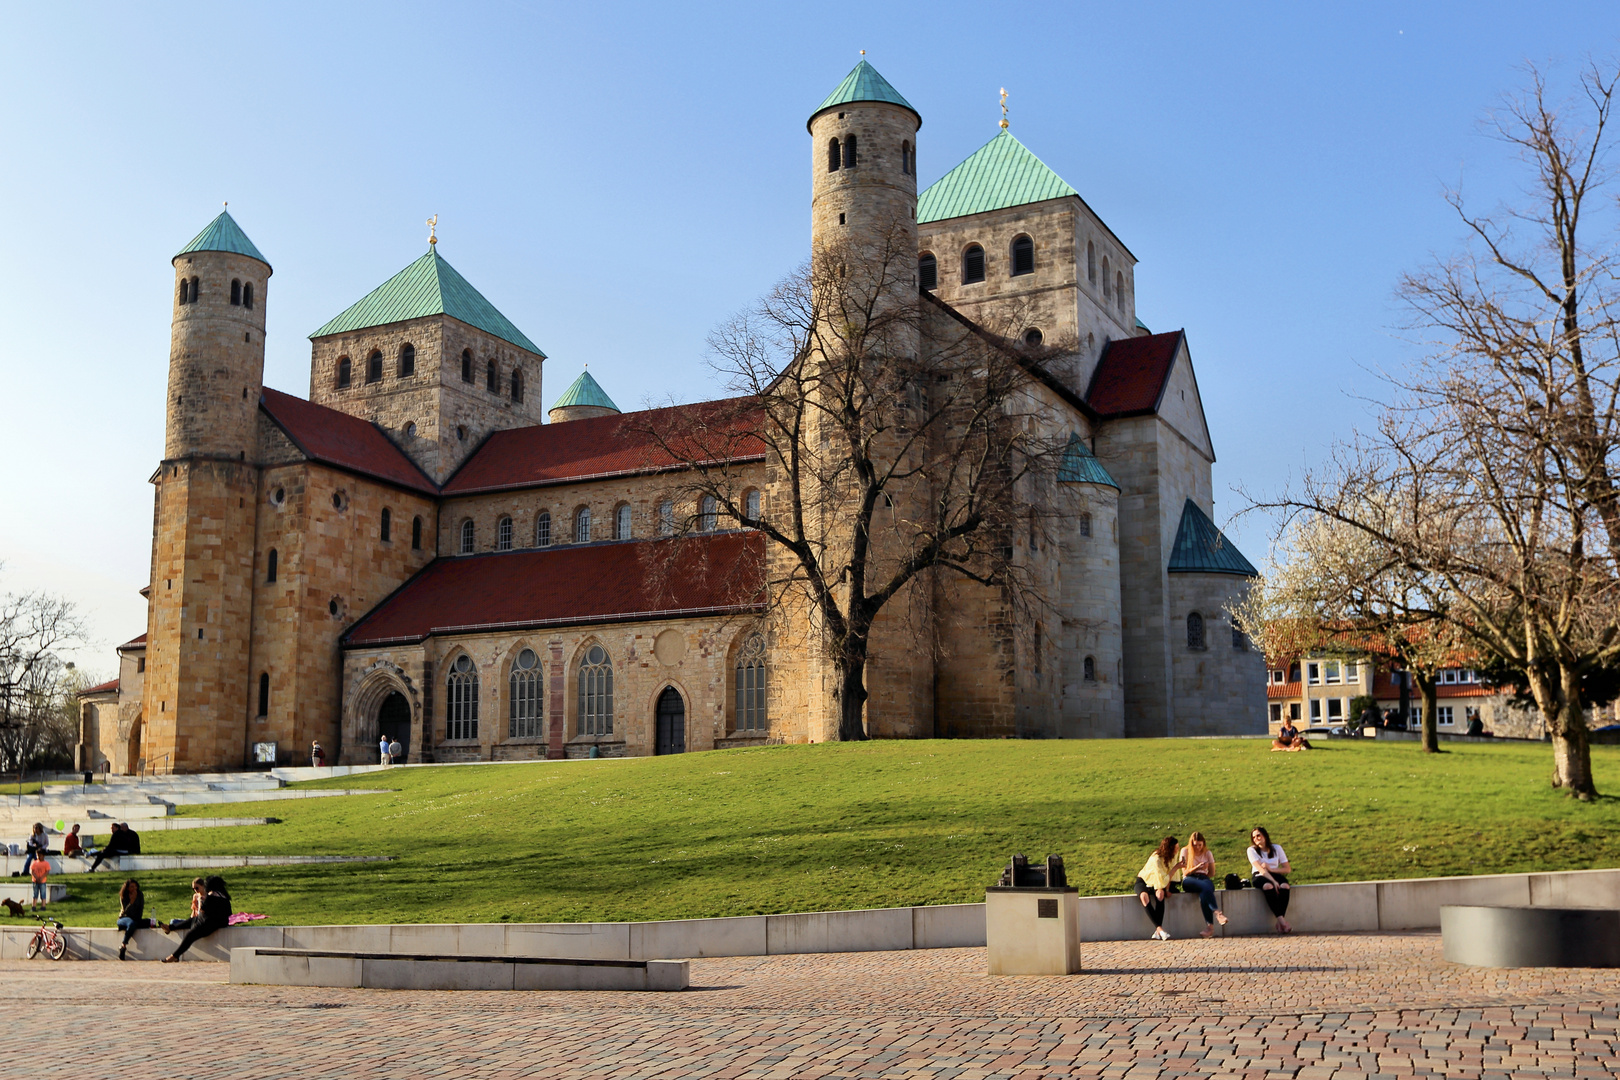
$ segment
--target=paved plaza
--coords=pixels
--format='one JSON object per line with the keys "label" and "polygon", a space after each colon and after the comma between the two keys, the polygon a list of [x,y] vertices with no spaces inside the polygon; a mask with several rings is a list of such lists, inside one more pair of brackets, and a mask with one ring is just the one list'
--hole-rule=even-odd
{"label": "paved plaza", "polygon": [[1446,964],[1437,933],[1096,943],[1084,947],[1085,974],[1064,978],[989,978],[982,949],[715,959],[692,962],[692,990],[676,994],[408,992],[228,985],[228,965],[22,961],[0,963],[10,1019],[0,1030],[0,1076],[17,1078],[63,1068],[78,1080],[199,1076],[320,1078],[514,1077],[905,1078],[921,1080],[1108,1076],[1135,1079],[1186,1076],[1274,1078],[1614,1076],[1620,1056],[1620,970],[1474,969]]}

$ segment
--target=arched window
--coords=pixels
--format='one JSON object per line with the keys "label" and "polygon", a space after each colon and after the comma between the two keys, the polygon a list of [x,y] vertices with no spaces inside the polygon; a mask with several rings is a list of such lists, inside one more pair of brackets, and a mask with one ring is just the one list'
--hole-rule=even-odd
{"label": "arched window", "polygon": [[473,361],[472,356],[469,350],[463,350],[461,357],[461,381],[470,385],[474,382],[473,371]]}
{"label": "arched window", "polygon": [[1240,623],[1234,618],[1231,623],[1231,637],[1233,649],[1239,651],[1248,651],[1248,638]]}
{"label": "arched window", "polygon": [[447,679],[447,717],[446,740],[475,740],[478,736],[479,676],[469,656],[461,654],[453,663]]}
{"label": "arched window", "polygon": [[613,728],[613,673],[609,657],[600,645],[593,644],[586,651],[580,661],[578,676],[578,735],[611,735]]}
{"label": "arched window", "polygon": [[242,297],[241,283],[239,279],[233,279],[231,283],[230,300],[231,305],[236,306],[240,306]]}
{"label": "arched window", "polygon": [[254,301],[253,297],[254,293],[253,284],[248,282],[243,285],[243,297],[242,302],[244,307],[251,310],[254,305]]}
{"label": "arched window", "polygon": [[401,348],[398,365],[398,378],[406,378],[414,375],[416,352],[413,345],[407,344]]}
{"label": "arched window", "polygon": [[265,580],[267,584],[277,583],[278,577],[278,555],[277,550],[272,548],[268,554],[267,561],[266,576]]}
{"label": "arched window", "polygon": [[834,138],[829,141],[828,148],[828,162],[827,169],[829,172],[836,171],[840,168],[841,162],[841,149],[839,140]]}
{"label": "arched window", "polygon": [[699,531],[706,532],[714,532],[717,526],[717,501],[713,496],[705,495],[700,500],[698,527]]}
{"label": "arched window", "polygon": [[936,289],[938,285],[938,265],[936,257],[931,253],[924,253],[919,256],[918,267],[920,288],[929,291]]}
{"label": "arched window", "polygon": [[668,536],[673,534],[675,526],[675,514],[673,502],[666,500],[659,505],[658,512],[658,530],[660,535]]}
{"label": "arched window", "polygon": [[469,554],[473,553],[475,536],[474,525],[470,518],[462,521],[460,532],[460,553]]}
{"label": "arched window", "polygon": [[497,366],[494,359],[490,359],[486,364],[486,388],[488,392],[495,393],[499,393],[499,380]]}
{"label": "arched window", "polygon": [[194,303],[198,302],[199,296],[199,289],[200,283],[199,278],[194,276],[190,279],[189,296],[189,302]]}
{"label": "arched window", "polygon": [[408,438],[412,438],[416,436],[417,428],[415,421],[408,421],[404,428],[404,435]]}
{"label": "arched window", "polygon": [[1094,242],[1088,241],[1086,249],[1087,279],[1090,284],[1095,285],[1097,280],[1097,268],[1095,248]]}
{"label": "arched window", "polygon": [[548,511],[540,511],[536,517],[534,542],[536,547],[550,547],[552,542],[551,527],[551,517]]}
{"label": "arched window", "polygon": [[580,507],[575,514],[574,530],[576,543],[589,543],[591,539],[591,516],[589,507]]}
{"label": "arched window", "polygon": [[543,736],[542,713],[542,694],[543,680],[539,658],[533,650],[523,649],[514,661],[509,680],[509,738],[530,738]]}
{"label": "arched window", "polygon": [[1079,516],[1079,534],[1083,537],[1088,537],[1092,536],[1092,516],[1090,512],[1082,512]]}
{"label": "arched window", "polygon": [[422,520],[420,516],[414,516],[412,524],[412,530],[411,545],[413,550],[420,550],[422,537]]}
{"label": "arched window", "polygon": [[510,398],[512,402],[520,404],[523,400],[523,377],[521,369],[513,368],[510,379]]}
{"label": "arched window", "polygon": [[902,146],[902,172],[906,175],[912,175],[914,172],[914,158],[912,145],[907,141],[903,141]]}
{"label": "arched window", "polygon": [[962,259],[962,280],[964,284],[983,282],[985,278],[985,260],[983,248],[979,245],[973,244],[964,251]]}
{"label": "arched window", "polygon": [[1022,235],[1014,239],[1011,250],[1012,260],[1011,276],[1017,276],[1033,274],[1035,266],[1035,247],[1032,239],[1026,235]]}
{"label": "arched window", "polygon": [[1187,617],[1186,623],[1187,637],[1187,645],[1189,649],[1203,649],[1205,645],[1205,629],[1203,617],[1197,612],[1192,612]]}
{"label": "arched window", "polygon": [[1094,657],[1088,655],[1083,658],[1083,672],[1082,677],[1085,682],[1096,682],[1095,661]]}
{"label": "arched window", "polygon": [[178,286],[178,299],[177,301],[179,305],[184,305],[188,303],[188,281],[184,278],[180,278]]}
{"label": "arched window", "polygon": [[1022,340],[1024,345],[1030,347],[1038,347],[1043,343],[1044,339],[1043,332],[1038,328],[1029,328],[1024,334]]}
{"label": "arched window", "polygon": [[1102,260],[1102,286],[1105,299],[1112,299],[1112,283],[1109,258],[1105,255]]}
{"label": "arched window", "polygon": [[1116,272],[1115,279],[1115,287],[1114,292],[1118,309],[1122,313],[1125,311],[1126,301],[1124,280],[1122,271]]}
{"label": "arched window", "polygon": [[258,702],[257,717],[268,717],[270,690],[270,678],[267,672],[262,672],[259,677],[258,692]]}
{"label": "arched window", "polygon": [[380,530],[379,534],[381,542],[391,542],[391,510],[388,508],[382,508],[380,516]]}
{"label": "arched window", "polygon": [[761,494],[758,489],[751,489],[745,493],[744,502],[744,510],[746,517],[754,521],[760,521],[762,505]]}
{"label": "arched window", "polygon": [[767,728],[767,684],[765,658],[765,641],[762,633],[750,633],[739,650],[734,674],[735,704],[734,724],[736,732],[763,733]]}
{"label": "arched window", "polygon": [[857,137],[851,133],[843,141],[843,159],[842,164],[845,169],[856,167],[858,163],[857,142]]}
{"label": "arched window", "polygon": [[513,529],[511,516],[502,516],[497,523],[497,550],[504,551],[511,550],[513,543]]}
{"label": "arched window", "polygon": [[368,357],[366,371],[366,380],[368,384],[380,381],[383,376],[383,357],[381,351],[375,351]]}
{"label": "arched window", "polygon": [[351,362],[348,357],[342,357],[338,360],[336,385],[338,389],[344,389],[350,387],[352,380],[352,371]]}
{"label": "arched window", "polygon": [[622,502],[616,509],[615,514],[614,539],[619,540],[629,540],[632,536],[632,511],[630,505]]}

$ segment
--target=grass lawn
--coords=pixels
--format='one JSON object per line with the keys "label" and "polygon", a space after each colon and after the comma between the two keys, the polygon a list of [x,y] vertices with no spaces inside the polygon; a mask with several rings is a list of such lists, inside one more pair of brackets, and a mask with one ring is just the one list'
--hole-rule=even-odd
{"label": "grass lawn", "polygon": [[[408,769],[317,782],[309,786],[394,788],[381,795],[187,808],[190,815],[279,816],[278,826],[143,833],[145,852],[212,854],[393,854],[392,864],[236,870],[226,874],[239,910],[267,913],[278,924],[408,922],[633,920],[977,901],[1012,853],[1064,855],[1071,883],[1091,894],[1124,892],[1159,836],[1201,829],[1210,839],[1219,874],[1243,871],[1247,829],[1263,823],[1288,851],[1300,882],[1620,866],[1620,798],[1580,804],[1550,790],[1551,747],[1535,744],[1451,744],[1446,754],[1426,756],[1412,743],[1320,741],[1311,753],[1272,754],[1262,740],[1112,740],[1104,741],[917,741],[772,747],[659,758]],[[54,909],[69,924],[111,925],[121,875],[65,877],[72,898]],[[142,874],[149,909],[166,918],[184,914],[191,872]],[[1598,790],[1620,792],[1620,746],[1592,748]]]}

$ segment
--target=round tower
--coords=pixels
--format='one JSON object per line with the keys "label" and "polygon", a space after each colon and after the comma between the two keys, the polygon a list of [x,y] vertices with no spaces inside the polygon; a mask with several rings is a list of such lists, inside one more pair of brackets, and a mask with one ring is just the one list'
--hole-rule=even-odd
{"label": "round tower", "polygon": [[553,424],[604,416],[620,414],[620,410],[586,369],[548,411],[548,421]]}
{"label": "round tower", "polygon": [[921,116],[864,58],[810,116],[807,126],[812,138],[812,249],[831,244],[876,242],[891,234],[910,260],[914,285],[916,244],[916,145]]}
{"label": "round tower", "polygon": [[255,449],[257,412],[263,377],[265,309],[271,267],[227,212],[223,212],[174,257],[175,276],[168,389],[165,458],[170,460],[195,457],[246,460]]}

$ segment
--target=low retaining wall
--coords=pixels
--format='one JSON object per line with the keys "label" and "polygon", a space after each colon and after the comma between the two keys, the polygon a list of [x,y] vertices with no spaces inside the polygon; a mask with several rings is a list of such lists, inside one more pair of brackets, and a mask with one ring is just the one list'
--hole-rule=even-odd
{"label": "low retaining wall", "polygon": [[[970,947],[985,946],[984,904],[968,904],[646,922],[532,924],[411,924],[336,926],[239,926],[220,931],[190,950],[199,959],[226,961],[232,948],[247,947],[448,955],[459,954],[634,960]],[[1299,931],[1330,933],[1439,929],[1441,905],[1513,905],[1620,908],[1620,869],[1302,885],[1294,887],[1288,919]],[[1082,941],[1146,939],[1152,927],[1136,896],[1128,895],[1079,897],[1079,919]],[[1220,936],[1271,934],[1273,921],[1258,890],[1217,891],[1230,924],[1215,929]],[[69,929],[71,957],[113,960],[122,934],[113,929]],[[1194,936],[1204,927],[1195,895],[1171,895],[1165,925],[1173,936]],[[156,959],[171,951],[177,939],[149,929],[138,933],[130,949],[136,959]],[[8,928],[0,932],[0,959],[20,958],[33,929]]]}
{"label": "low retaining wall", "polygon": [[[10,899],[26,905],[31,904],[32,890],[32,880],[17,882],[9,880],[0,884],[0,898]],[[49,902],[58,902],[66,899],[67,893],[66,885],[47,881],[46,889]]]}
{"label": "low retaining wall", "polygon": [[666,991],[685,990],[689,984],[689,962],[682,960],[591,960],[519,957],[382,954],[244,947],[230,950],[230,982],[248,984],[423,990],[567,990]]}
{"label": "low retaining wall", "polygon": [[[392,861],[396,856],[380,855],[351,856],[337,855],[221,855],[213,856],[140,854],[107,857],[97,872],[128,873],[201,869],[230,869],[267,866],[306,865]],[[89,872],[93,859],[64,858],[58,855],[49,855],[47,861],[53,874],[80,874]],[[25,856],[0,856],[0,875],[20,872]]]}

